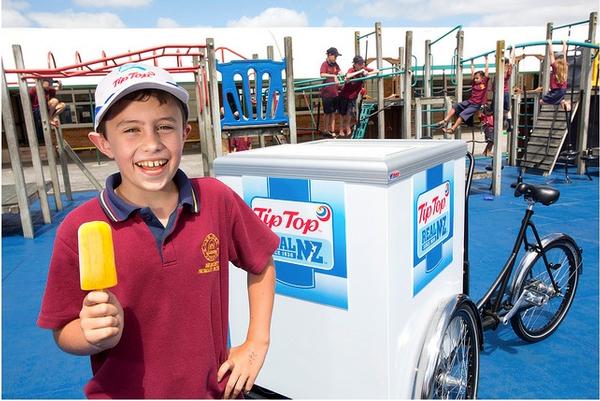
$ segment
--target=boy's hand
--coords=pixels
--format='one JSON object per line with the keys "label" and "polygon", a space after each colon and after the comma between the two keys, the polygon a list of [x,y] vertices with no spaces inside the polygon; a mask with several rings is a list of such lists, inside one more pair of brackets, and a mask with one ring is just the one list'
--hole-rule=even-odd
{"label": "boy's hand", "polygon": [[117,345],[122,335],[124,319],[123,310],[118,300],[115,295],[108,291],[93,291],[88,293],[84,299],[82,308],[79,315],[81,328],[86,341],[97,348],[101,351],[112,348]]}
{"label": "boy's hand", "polygon": [[231,371],[225,390],[223,398],[228,399],[237,398],[241,391],[247,392],[250,391],[263,364],[267,353],[268,347],[267,343],[259,343],[248,340],[244,344],[230,349],[229,358],[220,367],[217,374],[217,380],[220,382],[228,371]]}

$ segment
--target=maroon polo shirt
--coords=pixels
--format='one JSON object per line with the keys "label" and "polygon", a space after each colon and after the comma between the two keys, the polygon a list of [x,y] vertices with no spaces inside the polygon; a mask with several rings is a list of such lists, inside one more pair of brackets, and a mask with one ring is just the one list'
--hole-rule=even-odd
{"label": "maroon polo shirt", "polygon": [[107,180],[107,188],[95,199],[88,201],[71,212],[60,225],[57,232],[38,324],[42,328],[57,329],[78,317],[86,292],[80,289],[78,261],[77,230],[82,223],[94,220],[107,221],[112,229],[118,280],[117,286],[110,289],[121,303],[124,311],[124,328],[121,340],[115,347],[90,357],[93,376],[84,389],[88,398],[222,398],[227,379],[217,383],[217,370],[227,357],[228,315],[228,261],[252,273],[260,274],[279,243],[278,239],[233,190],[214,178],[189,179],[179,170],[174,179],[180,190],[179,204],[163,233],[151,226],[144,211],[119,199],[114,192],[115,178]]}
{"label": "maroon polo shirt", "polygon": [[[333,98],[338,96],[339,86],[336,78],[329,77],[325,79],[324,83],[332,83],[332,84],[320,88],[320,93],[321,97],[328,98]],[[321,64],[320,70],[320,74],[325,73],[338,75],[342,70],[336,62],[332,63],[326,61]]]}
{"label": "maroon polo shirt", "polygon": [[558,82],[557,70],[557,66],[556,62],[555,62],[551,64],[550,85],[550,89],[566,89],[567,87],[567,82],[566,80],[562,82]]}
{"label": "maroon polo shirt", "polygon": [[[340,92],[340,97],[345,98],[351,100],[357,99],[358,95],[364,86],[364,81],[353,81],[352,78],[361,78],[367,75],[367,73],[355,76],[346,81]],[[347,72],[347,74],[353,73],[359,71],[352,66]],[[367,67],[363,67],[366,72],[370,72],[374,69]]]}
{"label": "maroon polo shirt", "polygon": [[479,83],[475,83],[473,80],[472,87],[472,92],[471,96],[469,100],[472,104],[477,104],[479,105],[487,103],[487,88],[489,77],[483,76]]}

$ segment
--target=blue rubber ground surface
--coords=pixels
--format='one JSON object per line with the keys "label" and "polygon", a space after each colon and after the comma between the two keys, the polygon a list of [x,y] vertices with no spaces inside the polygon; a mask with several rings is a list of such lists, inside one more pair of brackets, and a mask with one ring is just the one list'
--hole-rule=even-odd
{"label": "blue rubber ground surface", "polygon": [[[525,344],[512,331],[510,325],[484,335],[485,345],[481,360],[479,398],[498,399],[550,399],[598,399],[599,395],[599,273],[598,269],[599,251],[599,184],[597,172],[592,182],[583,176],[572,176],[573,184],[564,184],[562,173],[554,173],[552,184],[562,192],[558,203],[548,207],[536,206],[534,220],[542,234],[559,231],[569,233],[584,250],[584,268],[573,306],[562,325],[550,338],[535,344]],[[57,225],[67,212],[83,201],[95,196],[94,192],[76,193],[74,202],[66,202],[65,211],[53,215],[55,224],[42,225],[40,212],[34,212],[36,220],[36,238],[28,241],[22,238],[18,216],[3,216],[2,257],[2,398],[19,399],[83,398],[82,388],[91,374],[88,359],[64,354],[55,346],[50,332],[37,328],[35,324],[46,279],[47,269]],[[476,300],[483,294],[507,258],[526,206],[522,198],[514,198],[510,183],[516,181],[517,169],[506,167],[503,171],[502,196],[494,198],[489,196],[490,179],[474,181],[470,201],[470,233],[471,295]],[[524,181],[538,184],[549,182],[548,178],[527,174]],[[488,160],[478,160],[476,169],[483,170]]]}

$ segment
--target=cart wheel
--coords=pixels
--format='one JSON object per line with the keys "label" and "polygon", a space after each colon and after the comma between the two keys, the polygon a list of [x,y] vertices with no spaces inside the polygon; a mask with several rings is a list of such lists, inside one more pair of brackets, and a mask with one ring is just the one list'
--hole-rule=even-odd
{"label": "cart wheel", "polygon": [[422,348],[417,368],[413,398],[432,399],[471,399],[476,398],[479,375],[479,357],[482,340],[482,329],[476,307],[465,295],[460,295],[438,310],[429,328],[427,336]]}

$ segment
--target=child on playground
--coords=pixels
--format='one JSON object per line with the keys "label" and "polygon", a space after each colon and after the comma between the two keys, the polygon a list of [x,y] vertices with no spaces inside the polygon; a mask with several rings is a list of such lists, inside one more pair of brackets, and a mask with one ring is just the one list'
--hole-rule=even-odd
{"label": "child on playground", "polygon": [[326,59],[322,64],[320,68],[320,77],[325,79],[324,83],[327,85],[320,88],[320,94],[323,107],[325,134],[328,136],[335,137],[335,123],[336,113],[338,110],[338,98],[339,86],[337,78],[341,71],[341,69],[336,61],[337,57],[341,55],[335,47],[330,47],[326,52]]}
{"label": "child on playground", "polygon": [[360,80],[361,81],[351,80],[354,78],[359,78],[378,73],[378,70],[370,68],[365,66],[365,60],[359,54],[353,58],[353,65],[348,71],[345,77],[346,81],[339,94],[339,112],[341,116],[342,127],[340,133],[341,136],[350,136],[352,131],[350,121],[355,108],[357,99],[359,95],[364,88],[364,81]]}
{"label": "child on playground", "polygon": [[[88,136],[101,152],[116,161],[119,171],[108,177],[105,188],[97,197],[81,205],[67,215],[57,230],[38,326],[52,330],[58,346],[67,353],[90,356],[93,376],[84,389],[87,398],[237,398],[242,391],[249,391],[265,359],[270,339],[270,324],[274,295],[274,269],[272,255],[280,241],[232,189],[213,178],[190,179],[179,168],[184,142],[191,129],[188,123],[188,94],[164,69],[142,64],[128,64],[116,68],[99,83],[95,95],[96,107],[94,130]],[[82,223],[96,220],[104,221],[111,225],[119,284],[109,290],[85,292],[80,289],[78,261],[78,228]],[[250,320],[246,342],[228,349],[228,265],[230,261],[247,271]]]}
{"label": "child on playground", "polygon": [[[472,80],[471,89],[472,90],[471,97],[467,100],[454,104],[443,120],[436,124],[436,126],[440,127],[444,133],[452,134],[461,123],[463,121],[467,120],[480,110],[481,106],[487,102],[487,94],[489,78],[489,72],[488,59],[486,55],[485,60],[485,67],[484,71],[479,71],[475,72],[473,59],[471,62],[471,76]],[[453,125],[447,129],[447,125],[455,114],[458,114],[458,117]]]}
{"label": "child on playground", "polygon": [[[551,69],[549,91],[547,94],[543,95],[540,100],[540,104],[561,105],[565,111],[571,111],[571,103],[564,99],[564,98],[568,84],[568,75],[567,48],[566,41],[563,40],[562,45],[562,55],[556,59],[554,52],[550,51],[550,65]],[[532,55],[540,60],[544,60],[544,55]],[[552,40],[547,40],[548,46],[552,46]],[[541,92],[543,88],[540,87],[535,90]]]}
{"label": "child on playground", "polygon": [[[57,90],[54,86],[55,82],[60,90],[62,87],[62,83],[51,78],[45,78],[41,81],[48,110],[48,116],[50,124],[57,127],[59,122],[58,117],[65,109],[65,104],[57,99]],[[43,141],[43,131],[41,119],[41,113],[39,107],[39,101],[36,88],[32,87],[28,92],[31,102],[37,136],[39,141]]]}

